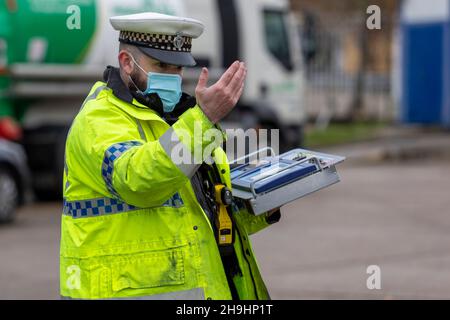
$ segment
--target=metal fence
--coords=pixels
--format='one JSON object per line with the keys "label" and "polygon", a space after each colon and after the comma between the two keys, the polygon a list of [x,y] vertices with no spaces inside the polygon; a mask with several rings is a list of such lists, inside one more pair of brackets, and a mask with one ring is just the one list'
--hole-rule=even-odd
{"label": "metal fence", "polygon": [[303,15],[300,33],[302,38],[302,45],[305,73],[305,88],[304,92],[305,110],[310,121],[314,122],[319,126],[325,126],[332,120],[377,120],[388,121],[393,119],[395,115],[395,109],[391,98],[392,41],[393,19],[383,19],[382,30],[367,30],[365,16],[347,15],[335,15],[331,14],[318,16],[310,12]]}

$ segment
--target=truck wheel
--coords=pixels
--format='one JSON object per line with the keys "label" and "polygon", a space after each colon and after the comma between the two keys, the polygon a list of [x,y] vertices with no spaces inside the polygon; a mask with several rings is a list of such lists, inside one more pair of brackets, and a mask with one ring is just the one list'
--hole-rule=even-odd
{"label": "truck wheel", "polygon": [[19,202],[19,187],[17,181],[12,173],[4,167],[0,167],[0,223],[10,222],[14,219],[14,214]]}

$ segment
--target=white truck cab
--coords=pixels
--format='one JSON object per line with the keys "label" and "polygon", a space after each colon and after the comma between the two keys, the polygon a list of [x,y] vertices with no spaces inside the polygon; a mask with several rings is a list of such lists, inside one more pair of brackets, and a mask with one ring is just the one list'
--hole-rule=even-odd
{"label": "white truck cab", "polygon": [[284,0],[247,0],[243,1],[229,0],[185,0],[184,5],[186,12],[186,16],[201,20],[205,25],[205,33],[194,42],[193,53],[201,66],[206,66],[213,69],[225,69],[234,61],[238,59],[246,63],[248,70],[244,93],[238,106],[227,119],[228,123],[234,123],[233,127],[239,126],[271,128],[280,129],[281,145],[285,147],[298,146],[301,142],[302,130],[305,119],[305,112],[302,104],[303,76],[301,64],[300,38],[297,32],[297,26],[293,16],[289,11],[289,2]]}
{"label": "white truck cab", "polygon": [[[12,26],[21,31],[15,35],[7,28],[0,29],[0,105],[6,105],[19,113],[24,131],[24,144],[30,163],[35,191],[41,190],[45,193],[58,194],[61,188],[62,169],[64,146],[67,133],[73,119],[94,82],[100,80],[107,65],[118,65],[118,32],[111,27],[108,17],[148,11],[195,18],[205,23],[205,33],[193,42],[193,52],[199,67],[206,66],[210,69],[210,84],[214,83],[229,65],[236,60],[244,60],[249,70],[243,95],[237,106],[222,124],[222,128],[256,128],[279,129],[280,149],[297,146],[301,143],[302,129],[305,117],[302,102],[302,78],[301,57],[297,27],[289,10],[288,0],[126,0],[74,0],[69,3],[80,8],[80,30],[67,28],[66,22],[70,20],[72,13],[63,2],[52,1],[44,6],[38,6],[26,0],[16,0],[21,4],[16,8],[12,2],[0,3],[0,16],[5,17],[7,26]],[[186,68],[184,76],[184,90],[193,95],[201,68]],[[64,39],[71,39],[71,46],[64,45]],[[8,72],[2,72],[6,65]]]}

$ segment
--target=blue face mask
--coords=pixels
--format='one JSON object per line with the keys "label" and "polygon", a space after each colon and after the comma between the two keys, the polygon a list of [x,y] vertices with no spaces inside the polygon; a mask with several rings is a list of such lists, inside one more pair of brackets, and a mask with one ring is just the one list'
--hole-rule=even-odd
{"label": "blue face mask", "polygon": [[163,104],[164,112],[172,112],[180,100],[182,93],[181,85],[182,83],[182,79],[180,75],[146,72],[135,60],[131,55],[133,61],[143,72],[147,74],[147,89],[142,93],[147,95],[152,93],[156,93],[160,98]]}

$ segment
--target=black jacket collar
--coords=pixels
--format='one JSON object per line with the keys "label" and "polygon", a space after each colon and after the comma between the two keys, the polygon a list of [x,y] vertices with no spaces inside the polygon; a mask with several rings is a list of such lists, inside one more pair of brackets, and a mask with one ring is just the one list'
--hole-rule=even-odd
{"label": "black jacket collar", "polygon": [[176,122],[181,115],[190,108],[194,107],[196,104],[196,98],[184,93],[183,93],[179,103],[178,103],[173,112],[165,113],[160,99],[157,94],[144,95],[136,91],[132,91],[127,88],[121,79],[119,69],[111,66],[108,66],[104,72],[103,77],[109,88],[112,89],[114,95],[121,100],[133,104],[133,98],[137,100],[140,103],[157,112],[164,120],[170,124]]}

